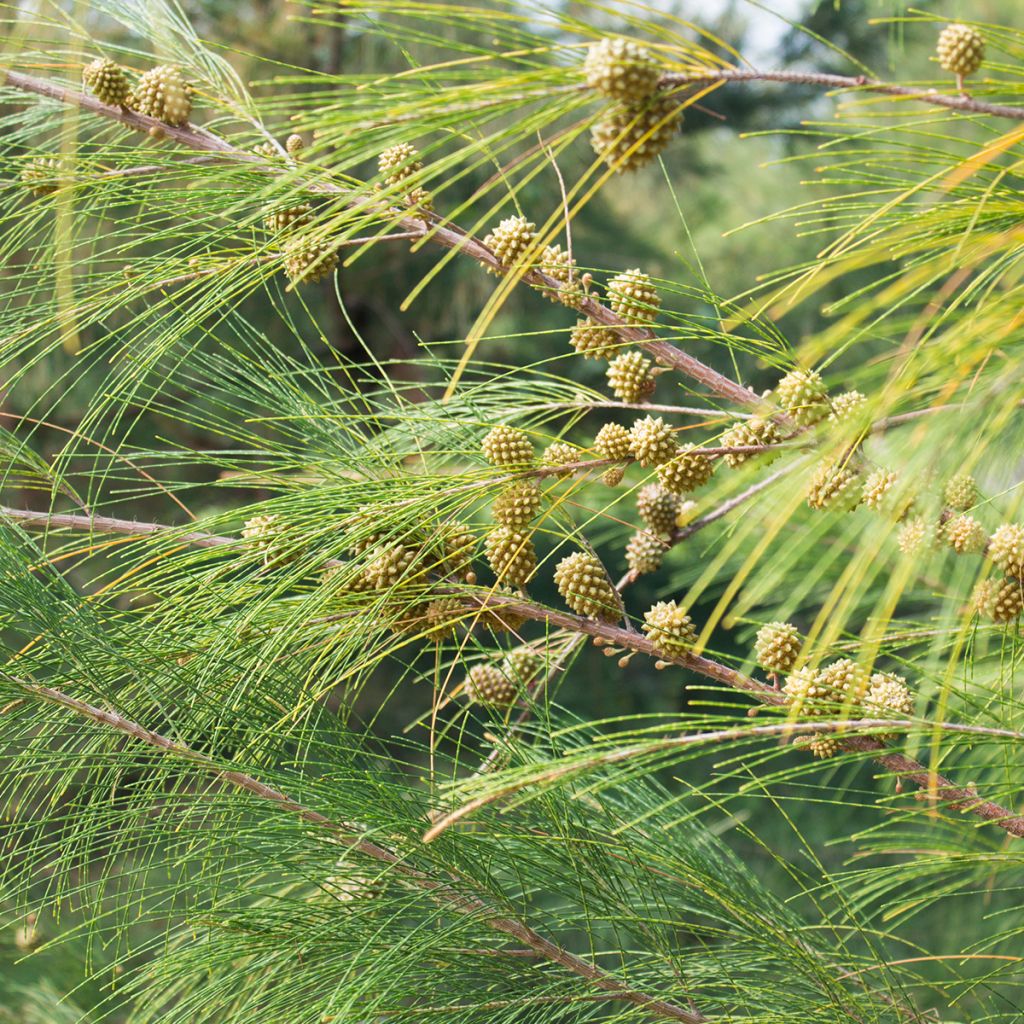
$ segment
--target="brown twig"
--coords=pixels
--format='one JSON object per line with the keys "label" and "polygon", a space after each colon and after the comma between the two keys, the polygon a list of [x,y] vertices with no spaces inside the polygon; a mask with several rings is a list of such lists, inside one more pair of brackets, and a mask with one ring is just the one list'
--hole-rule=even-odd
{"label": "brown twig", "polygon": [[407,865],[392,851],[361,836],[357,827],[343,822],[337,822],[293,799],[281,791],[244,772],[223,767],[203,753],[169,739],[116,712],[97,707],[55,688],[18,680],[18,684],[25,691],[172,756],[179,758],[235,787],[267,801],[305,821],[331,831],[349,850],[386,865],[404,882],[429,892],[432,898],[447,910],[481,919],[492,929],[513,938],[545,959],[590,982],[610,999],[628,1002],[644,1008],[654,1016],[680,1021],[684,1024],[702,1024],[707,1018],[702,1014],[629,987],[601,969],[546,938],[520,920],[502,915],[479,898],[456,890],[453,885],[465,884],[470,889],[471,883],[448,871],[450,880],[441,882]]}

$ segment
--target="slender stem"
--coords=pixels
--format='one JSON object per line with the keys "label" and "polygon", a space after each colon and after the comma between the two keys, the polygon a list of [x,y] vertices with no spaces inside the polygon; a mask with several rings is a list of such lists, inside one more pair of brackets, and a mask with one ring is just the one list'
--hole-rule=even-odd
{"label": "slender stem", "polygon": [[[481,605],[504,606],[525,617],[558,628],[599,638],[605,643],[652,656],[667,664],[674,664],[735,689],[751,694],[763,703],[780,706],[785,702],[782,694],[767,684],[705,657],[687,653],[670,659],[660,654],[649,641],[633,630],[549,608],[531,601],[495,593],[472,597]],[[975,791],[956,785],[941,775],[870,737],[852,737],[841,740],[843,748],[872,753],[877,761],[901,778],[906,779],[934,793],[951,808],[968,811],[1018,837],[1024,837],[1024,818],[994,802],[979,799]],[[0,514],[21,520],[25,525],[79,529],[143,536],[168,532],[184,543],[205,547],[237,545],[240,540],[198,532],[174,534],[174,528],[152,523],[143,523],[106,517],[71,514],[53,514],[0,508]],[[439,830],[442,821],[428,835]]]}
{"label": "slender stem", "polygon": [[[161,130],[167,138],[189,148],[229,155],[238,160],[265,169],[270,166],[264,158],[237,148],[213,134],[193,125],[174,126],[120,107],[109,106],[90,96],[42,79],[8,70],[0,81],[10,87],[72,105],[91,113],[111,119],[137,131]],[[649,351],[659,362],[691,378],[726,400],[745,406],[757,406],[761,401],[755,394],[669,342],[657,339],[650,329],[628,325],[607,307],[589,296],[584,296],[573,306],[593,320],[615,329],[621,338],[634,342]],[[455,225],[443,223],[437,216],[423,211],[396,217],[394,210],[380,204],[380,214],[408,231],[442,247],[464,253],[486,267],[505,273],[506,269],[484,243]],[[307,183],[311,191],[350,197],[350,205],[370,210],[375,208],[362,192],[327,181]],[[558,293],[561,283],[539,270],[529,269],[521,273],[522,280],[549,293]]]}
{"label": "slender stem", "polygon": [[956,111],[979,114],[1024,121],[1024,108],[986,102],[963,95],[946,95],[932,88],[923,88],[892,84],[864,76],[850,76],[813,72],[785,71],[761,71],[750,69],[703,69],[695,72],[671,73],[662,76],[660,83],[664,88],[698,83],[763,81],[816,86],[827,89],[854,90],[906,98],[910,100],[944,107]]}
{"label": "slender stem", "polygon": [[336,822],[244,772],[225,768],[203,753],[169,739],[116,712],[97,707],[55,688],[18,680],[18,684],[25,691],[189,763],[218,777],[230,785],[270,802],[310,823],[332,831],[351,850],[386,865],[405,882],[429,892],[435,901],[448,910],[482,919],[490,928],[512,937],[542,957],[587,980],[611,999],[625,1001],[642,1007],[655,1016],[681,1021],[685,1024],[702,1024],[707,1019],[700,1013],[631,988],[601,969],[546,938],[520,920],[501,915],[477,897],[459,892],[451,884],[462,884],[471,889],[471,883],[449,871],[450,881],[441,882],[405,864],[390,850],[360,836],[358,826],[343,822]]}

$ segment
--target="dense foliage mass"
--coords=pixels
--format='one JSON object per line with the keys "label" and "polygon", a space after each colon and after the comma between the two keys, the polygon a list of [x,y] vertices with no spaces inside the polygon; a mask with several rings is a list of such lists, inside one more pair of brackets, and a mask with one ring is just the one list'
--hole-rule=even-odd
{"label": "dense foliage mass", "polygon": [[[315,46],[286,59],[225,52],[170,3],[100,0],[82,17],[59,6],[6,11],[0,152],[4,503],[1,508],[0,903],[19,965],[0,977],[0,1021],[263,1022],[676,1020],[802,1024],[1019,1021],[1024,961],[1019,890],[1024,874],[1024,718],[1016,674],[1024,585],[1018,442],[1024,379],[1019,362],[1021,31],[906,12],[889,23],[895,45],[923,47],[917,76],[885,81],[816,27],[786,37],[797,66],[757,71],[707,26],[633,5],[320,1],[299,10]],[[771,250],[732,269],[734,289],[715,284],[681,167],[694,174],[687,141],[756,122],[735,93],[810,89],[802,128],[772,141],[772,154],[803,162],[808,194],[759,217]],[[643,237],[657,226],[667,244],[657,260]]]}

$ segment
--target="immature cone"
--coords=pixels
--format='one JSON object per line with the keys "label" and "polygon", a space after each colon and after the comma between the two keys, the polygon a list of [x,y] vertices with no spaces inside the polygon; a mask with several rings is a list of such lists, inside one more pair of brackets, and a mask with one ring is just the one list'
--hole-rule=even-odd
{"label": "immature cone", "polygon": [[949,480],[944,491],[944,497],[946,505],[955,510],[964,511],[971,508],[978,503],[980,497],[976,482],[972,476],[965,474],[958,474]]}
{"label": "immature cone", "polygon": [[677,496],[655,484],[642,487],[637,496],[637,509],[640,516],[647,526],[656,534],[669,535],[674,529],[679,500]]}
{"label": "immature cone", "polygon": [[337,251],[334,247],[320,243],[312,243],[305,240],[297,240],[288,244],[284,251],[284,264],[285,272],[292,284],[309,284],[318,282],[330,276],[337,267],[339,261]]}
{"label": "immature cone", "polygon": [[829,412],[827,392],[821,377],[816,371],[798,369],[786,374],[779,382],[774,391],[779,404],[796,424],[802,426],[809,426],[824,418]]}
{"label": "immature cone", "polygon": [[465,602],[456,597],[437,598],[427,603],[423,613],[428,637],[435,639],[441,639],[454,636],[459,622],[465,622],[471,624],[472,620],[469,615],[470,610]]}
{"label": "immature cone", "polygon": [[444,568],[449,574],[465,578],[472,583],[472,563],[476,551],[477,541],[476,535],[463,523],[456,521],[441,523],[438,532],[442,539],[443,559]]}
{"label": "immature cone", "polygon": [[[780,440],[780,435],[775,423],[771,420],[759,417],[751,417],[747,419],[738,420],[723,432],[719,439],[719,445],[724,448],[746,447],[777,444]],[[736,468],[755,456],[766,459],[773,453],[767,452],[734,452],[725,454],[724,459],[729,466]]]}
{"label": "immature cone", "polygon": [[608,578],[603,565],[597,557],[587,552],[575,552],[561,559],[555,569],[554,580],[559,592],[570,608],[578,614],[614,622],[620,615],[620,606],[617,593]]}
{"label": "immature cone", "polygon": [[286,151],[292,156],[297,159],[299,155],[305,148],[305,143],[301,135],[293,133],[288,136],[285,143]]}
{"label": "immature cone", "polygon": [[[561,441],[554,441],[542,452],[542,466],[554,468],[571,465],[581,460],[582,454],[579,449],[567,442]],[[572,475],[570,469],[556,475],[562,477]]]}
{"label": "immature cone", "polygon": [[814,757],[823,759],[834,756],[839,751],[840,747],[839,741],[830,735],[816,737],[807,743],[807,749]]}
{"label": "immature cone", "polygon": [[537,680],[545,667],[545,660],[543,656],[530,646],[520,646],[508,652],[502,660],[500,668],[504,675],[509,679],[525,687]]}
{"label": "immature cone", "polygon": [[410,144],[402,142],[390,147],[382,152],[378,158],[378,170],[381,177],[388,186],[397,186],[407,179],[414,176],[423,169],[422,163],[418,158],[418,150]]}
{"label": "immature cone", "polygon": [[959,554],[971,553],[978,554],[983,552],[988,542],[987,533],[982,524],[973,517],[967,514],[962,514],[948,521],[943,528],[943,535],[948,545]]}
{"label": "immature cone", "polygon": [[626,546],[626,561],[629,569],[639,575],[656,572],[660,567],[665,553],[668,549],[668,544],[654,534],[647,531],[640,530],[633,534]]}
{"label": "immature cone", "polygon": [[940,66],[946,71],[962,76],[970,75],[979,68],[984,59],[985,47],[984,39],[974,28],[961,24],[949,24],[941,32],[938,39],[936,52]]}
{"label": "immature cone", "polygon": [[618,423],[606,423],[600,429],[594,440],[593,447],[601,457],[608,459],[625,460],[631,458],[630,433],[628,429]]}
{"label": "immature cone", "polygon": [[691,618],[676,601],[660,601],[645,612],[642,628],[658,654],[665,658],[675,658],[689,651],[697,639],[697,632]]}
{"label": "immature cone", "polygon": [[108,58],[103,57],[95,60],[85,67],[82,73],[83,83],[100,102],[113,106],[123,106],[127,103],[130,87],[123,70],[118,64]]}
{"label": "immature cone", "polygon": [[271,513],[254,516],[245,522],[241,534],[247,545],[263,555],[264,565],[268,567],[280,566],[296,558],[300,553],[297,547],[288,541],[286,525],[278,514]]}
{"label": "immature cone", "polygon": [[907,686],[905,678],[896,674],[877,672],[870,677],[870,687],[864,703],[866,710],[883,714],[889,714],[900,717],[910,716],[914,710],[914,698]]}
{"label": "immature cone", "polygon": [[656,91],[661,72],[647,50],[631,40],[622,38],[605,38],[588,46],[587,54],[583,64],[583,71],[587,86],[613,100],[634,101],[646,99]]}
{"label": "immature cone", "polygon": [[817,681],[829,694],[829,699],[838,704],[858,706],[863,702],[870,685],[870,678],[866,669],[849,658],[842,658],[821,669]]}
{"label": "immature cone", "polygon": [[513,216],[502,220],[483,240],[484,244],[491,249],[502,266],[501,271],[488,267],[488,272],[498,274],[517,265],[534,244],[536,237],[535,224],[520,216]]}
{"label": "immature cone", "polygon": [[495,466],[521,466],[529,464],[533,459],[533,445],[528,435],[520,429],[505,425],[498,425],[491,429],[481,442],[483,453],[488,462]]}
{"label": "immature cone", "polygon": [[819,465],[812,476],[808,487],[807,502],[810,508],[820,510],[829,507],[851,508],[857,503],[856,486],[859,480],[858,474],[847,465],[827,460]]}
{"label": "immature cone", "polygon": [[563,251],[559,243],[544,248],[538,262],[538,269],[559,283],[556,290],[546,286],[540,286],[540,290],[553,302],[559,302],[571,306],[577,304],[583,293],[579,281],[579,277],[575,267],[575,261],[567,251]]}
{"label": "immature cone", "polygon": [[654,160],[669,144],[678,133],[683,118],[680,98],[667,95],[658,95],[647,101],[627,104],[618,103],[606,109],[599,120],[591,126],[591,145],[597,155],[617,173],[639,169]]}
{"label": "immature cone", "polygon": [[757,662],[769,672],[786,673],[790,671],[796,662],[801,652],[803,640],[801,635],[795,626],[787,622],[775,621],[762,626],[757,633],[754,648]]}
{"label": "immature cone", "polygon": [[467,674],[464,687],[468,697],[475,702],[494,707],[508,707],[515,703],[518,695],[517,687],[497,666],[486,664],[477,664],[472,667]]}
{"label": "immature cone", "polygon": [[707,456],[692,450],[692,446],[687,446],[680,449],[677,455],[672,460],[661,465],[658,469],[658,480],[663,488],[675,494],[681,494],[691,492],[702,486],[710,480],[714,472],[714,464]]}
{"label": "immature cone", "polygon": [[55,193],[64,182],[65,175],[62,163],[57,157],[36,156],[28,159],[22,164],[19,177],[22,183],[28,187],[33,194],[40,197]]}
{"label": "immature cone", "polygon": [[917,516],[906,520],[899,529],[896,540],[900,551],[907,555],[918,554],[935,548],[937,541],[937,531],[935,523],[921,516]]}
{"label": "immature cone", "polygon": [[493,504],[492,511],[495,522],[505,526],[518,527],[525,526],[536,516],[541,504],[541,493],[536,484],[531,481],[521,481],[512,484],[496,497]]}
{"label": "immature cone", "polygon": [[295,206],[265,211],[264,224],[267,230],[272,233],[282,233],[309,224],[312,219],[313,209],[309,203],[302,203]]}
{"label": "immature cone", "polygon": [[826,714],[828,709],[823,704],[833,697],[829,689],[821,683],[819,670],[806,667],[797,670],[788,676],[782,688],[782,692],[787,705],[791,707],[796,714],[807,716],[818,716]]}
{"label": "immature cone", "polygon": [[1016,524],[1003,524],[996,529],[989,540],[988,558],[1008,576],[1020,577],[1024,576],[1024,527]]}
{"label": "immature cone", "polygon": [[170,65],[160,65],[142,75],[132,94],[133,108],[139,113],[176,126],[186,124],[192,109],[191,90],[177,67]]}
{"label": "immature cone", "polygon": [[972,596],[972,605],[977,612],[997,623],[1007,623],[1018,618],[1024,608],[1024,593],[1021,582],[1016,579],[992,580],[982,580],[976,587]]}
{"label": "immature cone", "polygon": [[609,282],[607,288],[608,305],[626,324],[649,324],[654,320],[661,304],[661,300],[649,277],[638,268],[633,268],[614,276]]}
{"label": "immature cone", "polygon": [[601,477],[602,483],[609,487],[617,487],[621,482],[625,474],[624,467],[618,466],[612,466],[605,470]]}
{"label": "immature cone", "polygon": [[516,586],[523,586],[534,573],[537,563],[536,551],[529,534],[513,527],[499,526],[488,534],[485,540],[485,556],[499,582]]}
{"label": "immature cone", "polygon": [[577,353],[587,359],[612,358],[620,346],[618,335],[613,329],[588,318],[584,320],[579,320],[570,333],[570,343]]}
{"label": "immature cone", "polygon": [[866,507],[876,511],[888,507],[893,496],[893,489],[899,481],[898,473],[884,468],[880,468],[872,472],[864,482],[862,490],[862,502]]}
{"label": "immature cone", "polygon": [[630,430],[630,452],[642,467],[658,466],[671,460],[676,454],[678,449],[673,439],[671,430],[660,417],[647,416],[634,422]]}
{"label": "immature cone", "polygon": [[652,394],[656,386],[656,378],[651,374],[652,362],[637,351],[626,351],[612,358],[606,373],[610,388],[615,396],[623,402],[634,403],[642,401]]}
{"label": "immature cone", "polygon": [[831,401],[831,411],[828,419],[833,422],[842,422],[859,417],[867,401],[867,397],[856,389],[836,395]]}
{"label": "immature cone", "polygon": [[374,547],[362,575],[370,587],[377,590],[390,590],[401,584],[410,582],[414,577],[423,575],[415,570],[421,554],[417,548],[399,543],[391,542]]}

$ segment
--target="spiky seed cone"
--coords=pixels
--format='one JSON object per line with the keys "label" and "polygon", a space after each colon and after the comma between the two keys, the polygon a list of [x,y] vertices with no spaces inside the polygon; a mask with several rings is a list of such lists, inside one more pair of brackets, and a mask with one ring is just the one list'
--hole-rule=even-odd
{"label": "spiky seed cone", "polygon": [[295,206],[265,211],[264,224],[267,230],[272,233],[283,233],[295,228],[301,227],[310,223],[312,219],[313,209],[309,203],[302,203]]}
{"label": "spiky seed cone", "polygon": [[996,529],[989,540],[988,556],[1007,576],[1024,577],[1024,527],[1016,524],[1003,524]]}
{"label": "spiky seed cone", "polygon": [[485,540],[485,556],[499,582],[516,586],[522,586],[526,584],[536,569],[537,562],[536,551],[528,533],[511,527],[499,526],[488,534]]}
{"label": "spiky seed cone", "polygon": [[692,446],[680,448],[678,454],[670,461],[665,463],[658,468],[658,481],[663,488],[675,494],[689,493],[702,486],[710,480],[714,472],[714,463],[707,456],[692,450]]}
{"label": "spiky seed cone", "polygon": [[937,531],[935,523],[922,516],[917,516],[906,520],[899,529],[896,540],[900,551],[906,555],[920,554],[935,548],[937,543]]}
{"label": "spiky seed cone", "polygon": [[160,65],[142,75],[133,92],[134,109],[139,113],[176,126],[186,124],[192,109],[191,89],[182,76],[180,69],[172,65]]}
{"label": "spiky seed cone", "polygon": [[669,428],[660,417],[647,416],[634,422],[630,430],[630,452],[642,467],[659,466],[674,458],[678,450]]}
{"label": "spiky seed cone", "polygon": [[607,297],[610,308],[628,324],[650,324],[656,318],[661,300],[651,281],[650,277],[638,268],[634,268],[615,275],[609,282],[607,288]]}
{"label": "spiky seed cone", "polygon": [[398,543],[386,543],[376,547],[371,551],[369,559],[363,571],[363,575],[369,585],[375,590],[390,590],[403,583],[407,584],[420,574],[416,568],[419,552],[416,548]]}
{"label": "spiky seed cone", "polygon": [[286,247],[284,253],[284,266],[286,274],[292,284],[309,284],[318,282],[330,276],[337,267],[339,261],[337,251],[334,247],[324,244],[311,243],[304,240],[295,240]]}
{"label": "spiky seed cone", "polygon": [[675,658],[689,651],[697,639],[697,632],[691,618],[676,601],[662,601],[655,604],[645,612],[642,628],[658,654],[666,658]]}
{"label": "spiky seed cone", "polygon": [[816,737],[807,743],[807,749],[814,757],[823,759],[831,757],[838,753],[840,746],[839,741],[831,736],[826,735]]}
{"label": "spiky seed cone", "polygon": [[806,501],[811,509],[820,510],[830,507],[852,509],[860,499],[856,488],[860,478],[857,473],[847,465],[837,463],[831,460],[825,460],[818,466],[810,480]]}
{"label": "spiky seed cone", "polygon": [[[508,587],[498,587],[483,596],[484,604],[480,606],[475,619],[480,625],[495,633],[502,632],[516,633],[527,620],[525,616],[514,610],[509,605],[491,598],[513,598],[517,595]],[[470,624],[475,620],[469,619]]]}
{"label": "spiky seed cone", "polygon": [[658,95],[647,101],[627,104],[618,103],[606,109],[598,121],[591,127],[591,145],[597,155],[617,173],[636,170],[650,163],[664,150],[678,133],[683,120],[681,102],[676,96]]}
{"label": "spiky seed cone", "polygon": [[656,534],[666,535],[671,534],[674,528],[678,503],[678,496],[656,484],[650,484],[640,489],[637,498],[637,510],[644,523]]}
{"label": "spiky seed cone", "polygon": [[588,47],[587,54],[583,63],[583,73],[588,86],[609,99],[625,101],[635,101],[647,99],[656,91],[661,71],[647,50],[632,40],[621,38],[604,38]]}
{"label": "spiky seed cone", "polygon": [[958,511],[964,511],[971,508],[977,504],[980,496],[976,482],[972,476],[965,474],[958,474],[949,480],[944,491],[944,497],[946,505]]}
{"label": "spiky seed cone", "polygon": [[426,604],[423,615],[428,637],[435,639],[442,639],[456,635],[457,623],[463,621],[471,622],[466,604],[457,597],[447,597],[433,600]]}
{"label": "spiky seed cone", "polygon": [[470,669],[465,680],[465,691],[468,697],[476,703],[496,707],[508,707],[515,703],[518,695],[517,687],[497,666],[486,664],[477,664]]}
{"label": "spiky seed cone", "polygon": [[301,552],[298,546],[290,541],[286,524],[277,513],[269,513],[252,517],[245,522],[241,534],[247,545],[258,552],[262,553],[264,565],[269,568],[281,566],[297,558]]}
{"label": "spiky seed cone", "polygon": [[483,453],[488,462],[496,467],[528,465],[533,459],[533,445],[528,435],[520,429],[505,425],[498,425],[491,429],[481,442]]}
{"label": "spiky seed cone", "polygon": [[634,403],[642,401],[652,394],[656,386],[656,381],[651,372],[653,363],[636,350],[621,353],[612,359],[605,373],[612,393],[623,402]]}
{"label": "spiky seed cone", "polygon": [[113,106],[121,106],[126,105],[130,91],[130,87],[123,70],[118,64],[108,58],[102,57],[93,61],[83,69],[82,76],[84,84],[100,102]]}
{"label": "spiky seed cone", "polygon": [[536,516],[541,504],[541,493],[536,484],[531,481],[520,481],[509,486],[496,497],[492,508],[492,512],[495,522],[505,526],[518,527],[525,526]]}
{"label": "spiky seed cone", "polygon": [[[780,440],[780,435],[775,423],[771,420],[759,417],[753,417],[743,420],[738,420],[723,432],[719,440],[720,446],[726,448],[777,444]],[[735,468],[752,458],[758,457],[765,461],[773,457],[771,452],[734,452],[723,455],[728,466]]]}
{"label": "spiky seed cone", "polygon": [[[571,465],[582,460],[582,452],[568,442],[560,441],[554,441],[543,451],[541,461],[543,466],[554,468]],[[563,477],[571,475],[572,471],[568,469],[556,475]]]}
{"label": "spiky seed cone", "polygon": [[602,458],[624,460],[631,458],[630,433],[628,429],[618,423],[606,423],[600,429],[594,440],[593,447]]}
{"label": "spiky seed cone", "polygon": [[22,183],[28,187],[34,195],[40,197],[55,193],[63,185],[65,176],[63,164],[58,158],[46,156],[36,156],[28,159],[22,164],[19,177]]}
{"label": "spiky seed cone", "polygon": [[500,271],[488,266],[487,271],[498,275],[516,266],[533,246],[536,239],[535,224],[518,215],[503,219],[483,240],[484,244],[491,249],[502,267]]}
{"label": "spiky seed cone", "polygon": [[613,329],[588,318],[584,320],[579,320],[570,333],[570,343],[577,353],[588,359],[609,359],[613,357],[620,345],[618,334]]}
{"label": "spiky seed cone", "polygon": [[407,179],[416,175],[423,169],[423,165],[419,158],[418,150],[410,144],[402,142],[386,149],[378,156],[378,171],[385,184],[392,187],[397,186]]}
{"label": "spiky seed cone", "polygon": [[979,68],[984,59],[985,45],[983,37],[974,28],[961,24],[954,23],[946,26],[939,35],[936,51],[939,63],[944,70],[962,76],[970,75]]}
{"label": "spiky seed cone", "polygon": [[575,261],[568,252],[562,250],[561,243],[545,247],[541,254],[538,264],[538,269],[559,283],[557,289],[541,285],[540,290],[552,301],[571,306],[578,304],[583,294],[576,268]]}
{"label": "spiky seed cone", "polygon": [[453,521],[442,524],[439,531],[443,537],[443,555],[444,567],[449,574],[465,577],[471,574],[473,560],[476,550],[477,539],[475,534],[463,523]]}
{"label": "spiky seed cone", "polygon": [[298,159],[300,155],[305,148],[305,143],[301,135],[292,132],[287,138],[285,144],[286,151],[294,158]]}
{"label": "spiky seed cone", "polygon": [[656,572],[660,568],[664,555],[668,549],[668,544],[651,532],[641,530],[634,533],[626,545],[626,561],[629,569],[639,575]]}
{"label": "spiky seed cone", "polygon": [[867,397],[856,389],[836,395],[831,401],[831,411],[828,419],[833,422],[844,422],[859,418],[867,402]]}
{"label": "spiky seed cone", "polygon": [[[270,142],[264,142],[253,146],[253,153],[266,159],[271,159],[280,158],[280,154],[276,147]],[[137,109],[135,106],[135,97],[130,95],[128,105],[133,109]]]}
{"label": "spiky seed cone", "polygon": [[870,676],[865,668],[849,658],[841,658],[820,670],[817,683],[829,693],[829,699],[838,704],[857,706],[862,704],[870,685]]}
{"label": "spiky seed cone", "polygon": [[806,716],[820,716],[827,713],[826,701],[833,699],[829,689],[821,684],[819,671],[805,666],[790,674],[781,689],[786,703],[796,714]]}
{"label": "spiky seed cone", "polygon": [[973,517],[967,514],[961,514],[947,522],[943,529],[943,536],[950,547],[959,554],[971,553],[976,554],[982,553],[985,549],[988,539],[987,533],[982,524]]}
{"label": "spiky seed cone", "polygon": [[620,484],[625,474],[624,467],[618,466],[608,467],[602,475],[601,479],[604,484],[609,487],[615,487]]}
{"label": "spiky seed cone", "polygon": [[610,621],[616,620],[620,614],[620,607],[617,593],[608,578],[603,565],[597,557],[587,552],[574,552],[561,560],[555,568],[554,581],[561,595],[571,609],[578,614]]}
{"label": "spiky seed cone", "polygon": [[1024,607],[1024,593],[1021,582],[1016,579],[992,580],[982,580],[976,587],[972,596],[972,605],[977,612],[997,623],[1007,623],[1019,617]]}
{"label": "spiky seed cone", "polygon": [[914,698],[907,686],[905,678],[896,674],[878,672],[870,676],[870,687],[864,703],[867,710],[875,713],[906,717],[914,712]]}
{"label": "spiky seed cone", "polygon": [[804,426],[812,425],[826,416],[829,411],[827,392],[821,377],[816,371],[796,369],[790,372],[781,379],[775,389],[776,399],[781,407],[797,425]]}
{"label": "spiky seed cone", "polygon": [[532,647],[524,645],[509,651],[502,660],[500,667],[504,675],[509,679],[522,686],[527,687],[539,678],[545,666],[545,658]]}
{"label": "spiky seed cone", "polygon": [[892,502],[894,496],[893,489],[899,481],[898,473],[884,468],[880,468],[872,472],[864,482],[862,490],[862,502],[866,507],[876,511],[888,507]]}
{"label": "spiky seed cone", "polygon": [[776,621],[768,623],[760,628],[756,636],[754,649],[757,662],[768,671],[778,673],[787,673],[793,668],[802,650],[803,638],[795,626],[786,622]]}

